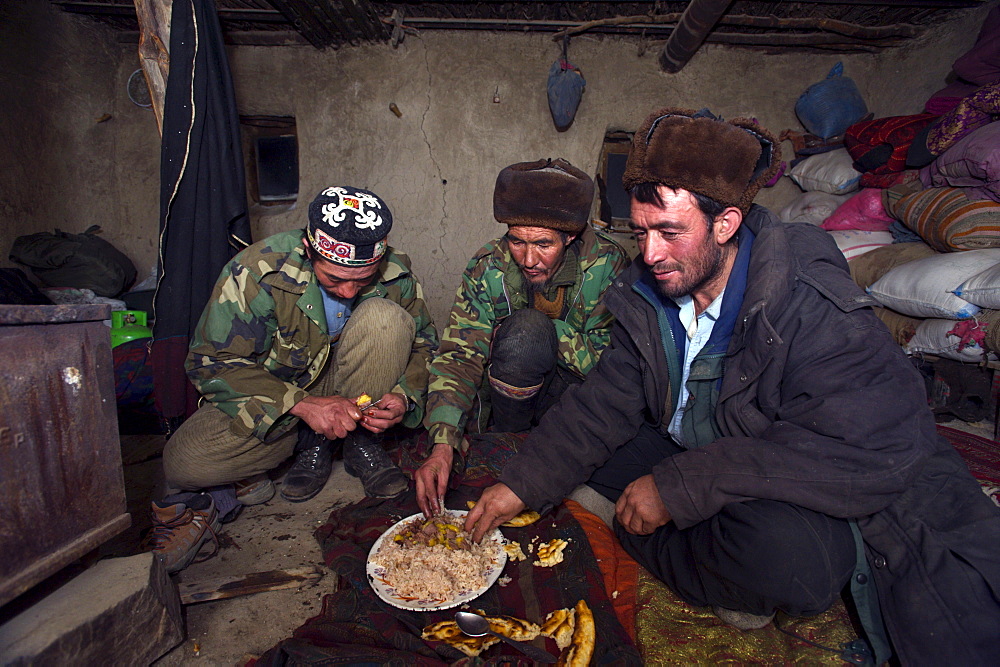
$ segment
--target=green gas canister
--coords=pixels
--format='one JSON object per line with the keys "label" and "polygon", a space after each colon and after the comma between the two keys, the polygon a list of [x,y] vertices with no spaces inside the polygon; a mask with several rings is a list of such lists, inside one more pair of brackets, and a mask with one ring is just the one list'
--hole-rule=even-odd
{"label": "green gas canister", "polygon": [[147,325],[147,315],[145,311],[126,310],[122,311],[112,311],[111,316],[112,325],[110,331],[112,348],[132,340],[152,337],[152,331]]}

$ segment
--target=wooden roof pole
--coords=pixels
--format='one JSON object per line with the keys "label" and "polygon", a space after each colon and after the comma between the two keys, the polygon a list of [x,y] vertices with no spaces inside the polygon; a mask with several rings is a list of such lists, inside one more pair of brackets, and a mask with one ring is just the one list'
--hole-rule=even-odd
{"label": "wooden roof pole", "polygon": [[173,0],[134,0],[140,31],[138,53],[140,61],[150,93],[158,129],[162,136],[163,112],[166,84],[169,71],[170,24]]}
{"label": "wooden roof pole", "polygon": [[724,15],[733,0],[691,0],[682,15],[677,26],[671,34],[659,57],[659,62],[662,69],[669,73],[675,73],[681,70],[705,40],[720,17]]}

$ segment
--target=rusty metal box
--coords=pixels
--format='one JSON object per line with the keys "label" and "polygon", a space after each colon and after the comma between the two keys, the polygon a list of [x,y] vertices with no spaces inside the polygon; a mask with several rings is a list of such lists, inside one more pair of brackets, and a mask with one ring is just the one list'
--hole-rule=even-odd
{"label": "rusty metal box", "polygon": [[108,305],[0,306],[0,518],[0,606],[128,527],[116,409],[112,356],[108,328],[102,321],[111,316]]}

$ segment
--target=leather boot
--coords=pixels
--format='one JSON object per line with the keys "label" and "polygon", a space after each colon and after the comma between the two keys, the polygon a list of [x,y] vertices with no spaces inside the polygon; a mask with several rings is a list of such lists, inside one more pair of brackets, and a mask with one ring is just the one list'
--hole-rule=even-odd
{"label": "leather boot", "polygon": [[326,437],[317,434],[307,428],[302,428],[299,433],[296,459],[286,474],[280,490],[281,497],[291,502],[302,502],[313,498],[323,488],[331,473],[334,450],[334,446]]}
{"label": "leather boot", "polygon": [[372,433],[366,429],[360,427],[346,436],[344,447],[344,461],[345,469],[350,475],[360,478],[367,496],[377,498],[392,498],[404,492],[408,487],[408,480],[399,468],[394,465],[382,445],[383,435]]}

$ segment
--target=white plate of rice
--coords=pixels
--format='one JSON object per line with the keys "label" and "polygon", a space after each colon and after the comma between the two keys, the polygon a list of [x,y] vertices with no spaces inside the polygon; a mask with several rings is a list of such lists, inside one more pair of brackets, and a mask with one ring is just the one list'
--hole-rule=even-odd
{"label": "white plate of rice", "polygon": [[[507,555],[503,548],[504,538],[497,529],[480,544],[470,543],[468,551],[450,549],[445,545],[403,547],[394,538],[404,531],[425,522],[423,514],[417,513],[401,520],[389,528],[374,544],[369,553],[367,565],[367,577],[376,594],[384,601],[398,608],[417,611],[435,611],[459,606],[480,596],[498,579],[506,563]],[[461,527],[465,520],[468,511],[447,510],[444,514],[447,521]]]}

